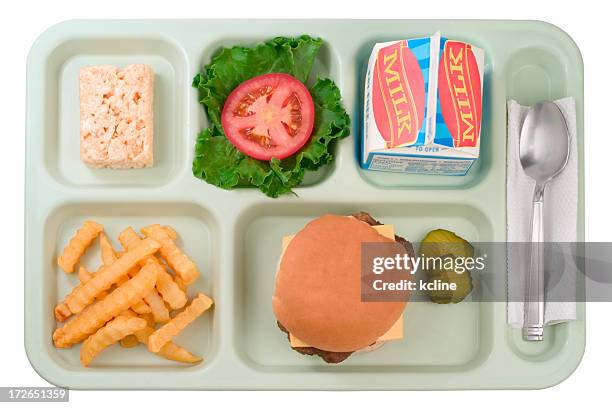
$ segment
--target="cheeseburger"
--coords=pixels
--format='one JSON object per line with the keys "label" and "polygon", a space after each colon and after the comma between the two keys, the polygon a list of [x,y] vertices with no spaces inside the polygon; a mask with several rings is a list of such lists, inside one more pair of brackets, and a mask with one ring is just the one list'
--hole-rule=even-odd
{"label": "cheeseburger", "polygon": [[361,297],[361,253],[362,243],[399,243],[409,256],[414,256],[412,244],[386,229],[367,213],[362,212],[351,216],[335,215],[325,215],[310,222],[294,236],[284,238],[283,243],[284,250],[279,263],[272,303],[278,326],[287,336],[293,349],[302,354],[319,356],[328,363],[340,363],[357,351],[367,351],[375,349],[386,341],[402,338],[402,315],[407,301],[390,302],[386,301],[362,302]]}

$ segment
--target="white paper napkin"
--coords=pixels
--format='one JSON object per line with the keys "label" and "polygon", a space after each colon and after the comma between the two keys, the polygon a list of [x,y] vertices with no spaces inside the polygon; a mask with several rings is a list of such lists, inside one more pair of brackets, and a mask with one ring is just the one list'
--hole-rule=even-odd
{"label": "white paper napkin", "polygon": [[[570,134],[570,154],[566,169],[546,186],[544,198],[544,242],[576,242],[577,236],[578,165],[575,102],[572,97],[554,101],[564,114]],[[519,105],[515,100],[510,100],[507,107],[508,113],[507,166],[507,242],[529,242],[531,231],[531,209],[535,182],[523,172],[519,158],[519,134],[529,108]],[[527,270],[527,260],[508,256],[508,299],[514,300],[524,298],[525,278]],[[576,303],[571,301],[553,302],[546,301],[544,319],[546,325],[554,324],[576,319]],[[524,313],[523,302],[508,302],[508,324],[516,328],[523,327]],[[565,273],[558,287],[575,288],[575,275]],[[545,293],[545,300],[552,297],[547,289]]]}

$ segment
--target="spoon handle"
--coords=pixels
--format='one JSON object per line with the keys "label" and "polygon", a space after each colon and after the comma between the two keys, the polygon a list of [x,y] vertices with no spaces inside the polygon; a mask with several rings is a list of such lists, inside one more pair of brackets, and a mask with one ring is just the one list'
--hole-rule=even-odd
{"label": "spoon handle", "polygon": [[532,214],[532,229],[529,261],[529,267],[526,282],[525,312],[523,330],[523,339],[529,341],[543,341],[544,317],[544,284],[542,243],[543,239],[543,227],[544,185],[536,185],[534,195]]}

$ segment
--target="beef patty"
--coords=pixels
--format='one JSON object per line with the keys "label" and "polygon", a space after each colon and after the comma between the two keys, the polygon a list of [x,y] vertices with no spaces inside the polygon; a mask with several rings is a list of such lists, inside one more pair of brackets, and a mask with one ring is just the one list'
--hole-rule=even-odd
{"label": "beef patty", "polygon": [[[347,359],[355,351],[349,352],[335,352],[323,350],[313,347],[291,347],[296,351],[301,354],[312,356],[315,355],[323,359],[326,363],[337,364]],[[358,212],[351,215],[355,218],[372,226],[383,225],[375,219],[374,219],[368,212]],[[410,257],[414,257],[414,250],[412,245],[409,241],[402,237],[395,235],[395,241],[402,244]],[[287,335],[287,339],[290,340],[289,332],[281,323],[277,321],[278,328]]]}

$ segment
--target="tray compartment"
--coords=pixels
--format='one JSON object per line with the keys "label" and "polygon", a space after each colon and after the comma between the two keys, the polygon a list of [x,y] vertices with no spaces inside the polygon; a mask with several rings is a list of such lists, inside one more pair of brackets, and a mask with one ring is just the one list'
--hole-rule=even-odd
{"label": "tray compartment", "polygon": [[[60,183],[77,187],[129,187],[162,185],[170,181],[187,162],[187,145],[186,90],[185,86],[187,63],[184,55],[176,45],[160,38],[110,37],[68,39],[59,45],[47,56],[45,69],[46,103],[42,140],[44,144],[44,160],[49,173]],[[88,65],[110,64],[122,67],[132,63],[145,63],[151,66],[155,74],[154,97],[154,167],[145,169],[116,170],[102,169],[90,169],[80,160],[79,151],[80,122],[79,117],[79,90],[78,73],[80,68]]]}
{"label": "tray compartment", "polygon": [[[492,118],[499,107],[491,103],[491,95],[492,67],[489,50],[485,48],[485,69],[483,81],[483,91],[480,157],[465,176],[450,176],[396,173],[366,170],[358,166],[361,159],[361,137],[363,133],[363,126],[365,79],[368,62],[372,49],[376,43],[412,38],[417,38],[433,34],[411,34],[406,33],[402,36],[396,37],[378,37],[366,40],[358,49],[356,53],[357,63],[356,95],[354,109],[353,121],[352,125],[354,135],[360,135],[355,140],[355,163],[362,178],[369,183],[378,187],[390,189],[408,188],[413,189],[464,189],[478,184],[485,176],[491,167],[492,144],[491,140],[492,134]],[[478,40],[468,39],[461,39],[475,44],[479,44]]]}
{"label": "tray compartment", "polygon": [[[568,96],[565,64],[559,50],[552,46],[533,45],[518,49],[509,56],[505,69],[506,88],[508,95],[508,99],[513,99],[523,105],[528,106],[543,100],[555,100]],[[507,340],[510,347],[517,356],[527,361],[545,361],[561,353],[568,339],[569,332],[567,323],[545,327],[544,342],[527,342],[522,339],[522,330],[507,328]]]}
{"label": "tray compartment", "polygon": [[[219,289],[218,261],[217,255],[218,229],[216,220],[204,209],[193,204],[179,203],[149,204],[143,203],[95,203],[65,205],[50,214],[44,229],[44,243],[43,256],[46,263],[41,275],[45,309],[42,313],[42,332],[48,334],[44,343],[51,360],[71,371],[88,371],[81,366],[79,358],[79,345],[69,349],[56,349],[51,343],[51,334],[57,325],[53,316],[53,308],[78,282],[77,274],[66,274],[54,263],[64,246],[87,218],[102,223],[105,227],[105,231],[117,251],[121,248],[117,238],[122,229],[131,226],[138,231],[141,227],[154,223],[173,226],[179,234],[178,245],[196,262],[201,272],[201,278],[189,287],[188,294],[191,299],[199,291],[210,294],[214,299]],[[219,342],[219,323],[213,310],[191,324],[175,341],[203,358],[203,362],[190,369],[202,370],[215,358]],[[91,365],[97,367],[136,371],[154,367],[158,370],[170,370],[185,369],[186,367],[152,355],[142,346],[127,351],[115,344],[98,356]],[[97,240],[81,259],[81,263],[94,272],[101,263]]]}
{"label": "tray compartment", "polygon": [[[313,67],[307,83],[307,85],[312,85],[315,81],[317,77],[326,78],[331,78],[342,90],[342,81],[343,79],[339,55],[329,42],[324,41],[315,59]],[[266,41],[281,35],[289,36],[310,33],[307,32],[292,34],[284,34],[280,33],[268,36],[230,37],[221,37],[213,38],[208,42],[200,53],[198,68],[198,70],[202,70],[221,49],[236,46],[252,47],[258,43]],[[306,187],[315,185],[323,181],[332,175],[336,168],[336,160],[316,171],[310,171],[306,172],[304,180],[299,187]],[[203,106],[199,104],[199,100],[197,96],[197,91],[193,90],[195,95],[193,102],[197,107],[191,114],[199,119],[193,121],[199,125],[195,132],[195,136],[203,129],[210,126],[210,125]],[[334,157],[337,158],[338,145],[343,141],[336,141],[332,146]],[[348,112],[347,100],[343,100],[345,108]],[[311,36],[316,37],[312,32]],[[347,138],[353,137],[350,134]]]}
{"label": "tray compartment", "polygon": [[447,306],[423,302],[409,303],[405,313],[405,340],[387,344],[373,353],[356,354],[340,365],[327,365],[320,359],[301,355],[290,349],[287,338],[277,329],[271,306],[275,272],[281,249],[281,238],[299,231],[308,221],[326,213],[347,214],[361,210],[368,211],[381,222],[395,224],[397,234],[404,236],[416,245],[429,230],[440,227],[450,229],[472,241],[485,241],[491,237],[492,228],[487,217],[476,208],[458,203],[452,204],[429,203],[409,204],[372,203],[361,205],[346,203],[333,204],[318,202],[276,205],[272,204],[255,206],[244,212],[239,219],[236,234],[236,298],[235,347],[245,363],[258,370],[267,371],[291,371],[328,370],[342,372],[365,371],[401,371],[406,372],[429,371],[439,372],[469,369],[478,365],[486,358],[492,346],[491,304],[470,302]]}

